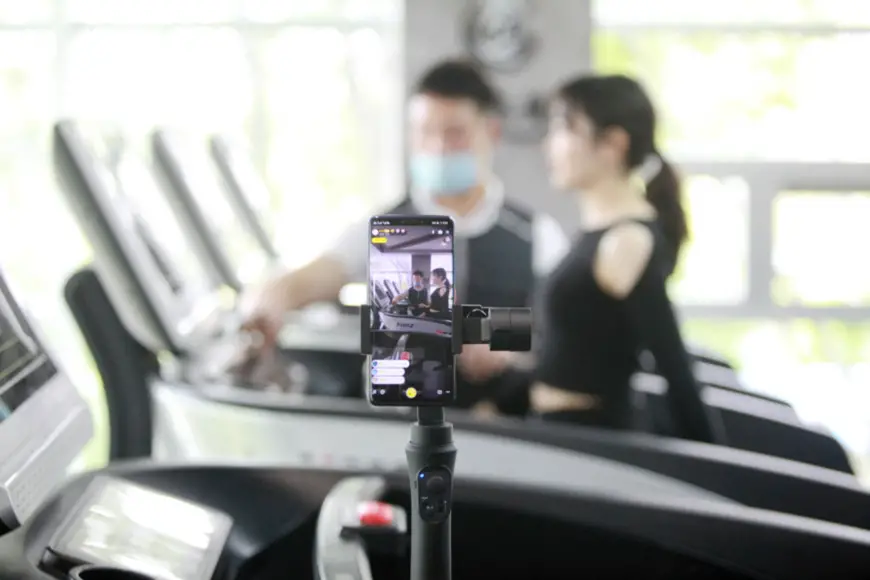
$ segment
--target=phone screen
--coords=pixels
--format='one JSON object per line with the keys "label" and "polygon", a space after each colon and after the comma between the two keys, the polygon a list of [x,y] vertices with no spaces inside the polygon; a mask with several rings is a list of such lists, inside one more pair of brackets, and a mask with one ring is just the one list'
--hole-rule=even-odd
{"label": "phone screen", "polygon": [[451,341],[454,298],[454,231],[452,219],[445,216],[377,216],[370,219],[368,232],[369,250],[369,306],[371,310],[372,353],[369,364],[370,401],[376,405],[449,405],[455,398],[454,360]]}

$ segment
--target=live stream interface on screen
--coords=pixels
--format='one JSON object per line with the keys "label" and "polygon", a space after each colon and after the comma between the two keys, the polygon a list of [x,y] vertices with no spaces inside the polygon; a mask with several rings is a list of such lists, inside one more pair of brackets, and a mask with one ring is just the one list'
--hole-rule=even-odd
{"label": "live stream interface on screen", "polygon": [[370,234],[369,267],[369,285],[373,342],[371,370],[372,399],[377,402],[401,404],[416,399],[435,403],[453,398],[453,357],[451,347],[452,328],[454,259],[453,254],[453,233],[450,222],[435,220],[426,225],[409,225],[393,220],[388,223],[372,222]]}
{"label": "live stream interface on screen", "polygon": [[7,418],[53,375],[54,371],[44,354],[4,281],[0,275],[0,422]]}

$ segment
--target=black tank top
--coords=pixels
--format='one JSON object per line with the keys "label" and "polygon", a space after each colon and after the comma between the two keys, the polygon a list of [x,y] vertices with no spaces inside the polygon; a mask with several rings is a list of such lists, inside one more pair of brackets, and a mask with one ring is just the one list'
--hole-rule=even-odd
{"label": "black tank top", "polygon": [[449,288],[445,288],[445,291],[442,296],[438,287],[432,293],[430,297],[430,306],[432,310],[442,313],[447,313],[449,310]]}
{"label": "black tank top", "polygon": [[666,244],[655,221],[630,220],[650,228],[655,240],[650,261],[633,290],[623,299],[612,298],[598,286],[593,273],[593,264],[601,240],[612,227],[587,232],[576,242],[567,256],[551,276],[545,288],[541,314],[537,317],[541,333],[538,343],[537,380],[561,389],[598,395],[602,403],[602,412],[613,428],[630,428],[632,411],[630,379],[639,369],[638,355],[643,349],[651,352],[669,385],[669,399],[672,414],[682,436],[704,441],[718,440],[722,436],[702,401],[680,333],[673,308],[668,298],[665,285],[668,260]]}

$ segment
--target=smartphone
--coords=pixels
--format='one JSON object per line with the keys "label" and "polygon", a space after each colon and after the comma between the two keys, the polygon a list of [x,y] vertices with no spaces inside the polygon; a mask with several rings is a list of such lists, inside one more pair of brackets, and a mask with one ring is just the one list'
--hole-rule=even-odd
{"label": "smartphone", "polygon": [[452,332],[454,300],[454,223],[448,216],[388,216],[373,216],[369,221],[368,242],[369,251],[368,278],[372,352],[367,362],[370,403],[379,406],[439,406],[453,403],[456,396],[454,354],[452,350]]}

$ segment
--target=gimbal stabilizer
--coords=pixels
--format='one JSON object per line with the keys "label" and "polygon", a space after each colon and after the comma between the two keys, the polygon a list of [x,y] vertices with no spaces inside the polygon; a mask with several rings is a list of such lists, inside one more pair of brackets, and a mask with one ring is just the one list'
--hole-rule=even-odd
{"label": "gimbal stabilizer", "polygon": [[[412,424],[410,440],[406,448],[412,500],[411,549],[411,580],[451,580],[451,523],[453,474],[457,451],[453,443],[453,425],[445,421],[444,407],[422,406],[417,408],[417,421]],[[492,308],[476,305],[456,305],[453,310],[452,349],[454,356],[460,355],[464,344],[490,344],[490,350],[521,352],[531,350],[532,312],[527,308]],[[371,313],[370,307],[362,306],[361,311],[361,352],[367,355],[372,354]]]}

